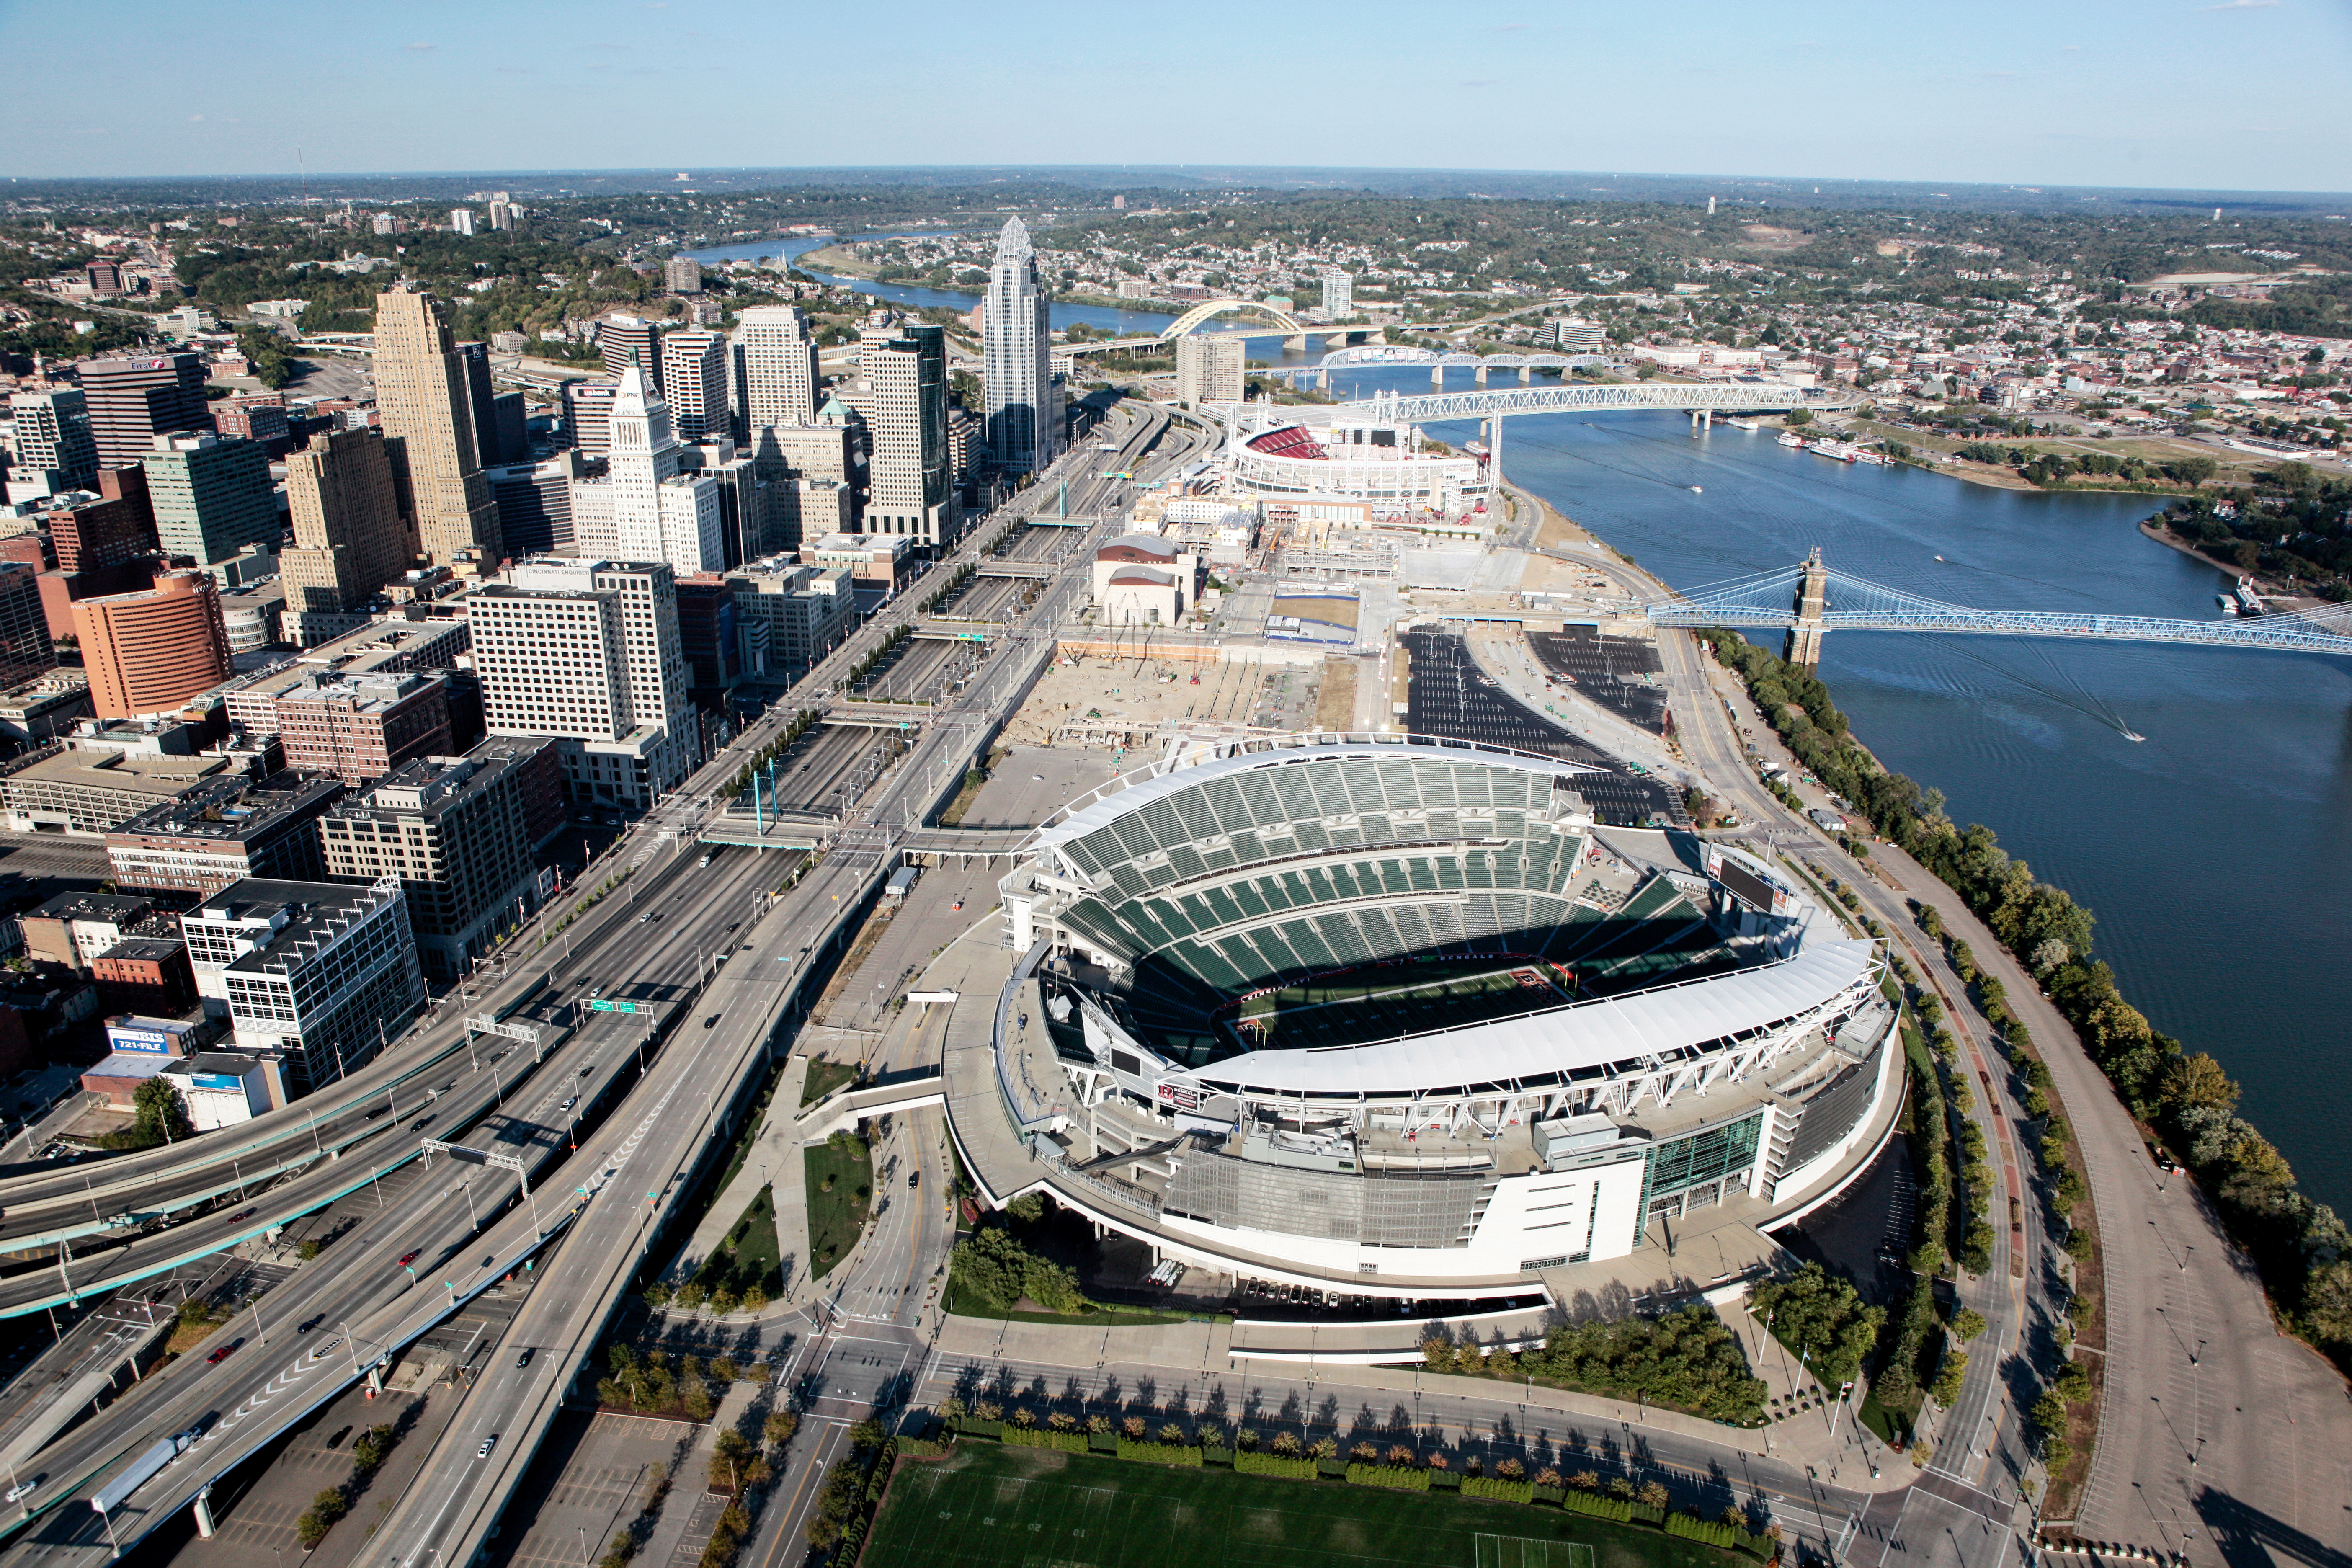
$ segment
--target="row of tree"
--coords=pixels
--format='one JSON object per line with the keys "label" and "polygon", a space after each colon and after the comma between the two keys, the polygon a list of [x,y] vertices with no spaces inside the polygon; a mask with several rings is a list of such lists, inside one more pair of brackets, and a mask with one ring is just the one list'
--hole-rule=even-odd
{"label": "row of tree", "polygon": [[1503,1348],[1485,1349],[1434,1334],[1423,1343],[1424,1363],[1434,1371],[1544,1382],[1549,1385],[1674,1408],[1733,1425],[1752,1425],[1764,1415],[1765,1385],[1752,1372],[1737,1338],[1710,1307],[1697,1303],[1658,1316],[1555,1325],[1539,1343],[1517,1352]]}
{"label": "row of tree", "polygon": [[[2167,1137],[2200,1174],[2234,1235],[2252,1254],[2283,1318],[2346,1368],[2352,1371],[2352,1233],[2332,1209],[2303,1194],[2284,1156],[2235,1111],[2239,1092],[2213,1059],[2158,1031],[2120,994],[2110,966],[2091,956],[2093,914],[2000,848],[1993,830],[1981,825],[1957,827],[1944,813],[1941,794],[1882,767],[1850,735],[1848,723],[1817,677],[1727,631],[1701,633],[1722,663],[1741,672],[1761,710],[1801,763],[1894,842],[1954,889],[2052,998],[2135,1116]],[[1997,990],[1983,998],[1988,1017],[2014,1038],[2014,1017]]]}

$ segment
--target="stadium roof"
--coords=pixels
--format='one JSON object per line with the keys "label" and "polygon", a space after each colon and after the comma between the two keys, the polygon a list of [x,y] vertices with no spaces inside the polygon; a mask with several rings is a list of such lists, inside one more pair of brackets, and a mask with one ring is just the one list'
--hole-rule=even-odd
{"label": "stadium roof", "polygon": [[1144,778],[1116,794],[1100,798],[1061,820],[1040,828],[1029,847],[1038,851],[1076,839],[1151,803],[1220,778],[1255,770],[1331,757],[1414,758],[1453,762],[1469,762],[1567,778],[1607,770],[1522,752],[1458,744],[1398,742],[1338,742],[1248,752]]}
{"label": "stadium roof", "polygon": [[1372,1045],[1255,1051],[1173,1077],[1211,1089],[1262,1099],[1443,1095],[1475,1085],[1566,1079],[1572,1074],[1617,1063],[1664,1057],[1773,1026],[1817,1009],[1871,972],[1874,943],[1843,939],[1809,944],[1795,956],[1773,963],[1502,1020],[1464,1026]]}

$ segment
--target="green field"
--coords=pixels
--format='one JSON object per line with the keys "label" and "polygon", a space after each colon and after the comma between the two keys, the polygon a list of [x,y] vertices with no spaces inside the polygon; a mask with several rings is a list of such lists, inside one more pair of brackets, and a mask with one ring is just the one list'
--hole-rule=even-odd
{"label": "green field", "polygon": [[693,1279],[709,1293],[725,1288],[740,1297],[745,1289],[755,1286],[772,1298],[782,1293],[781,1253],[772,1187],[761,1186],[748,1204],[726,1238],[698,1270]]}
{"label": "green field", "polygon": [[901,1464],[861,1562],[861,1568],[1344,1568],[1382,1564],[1408,1568],[1720,1568],[1745,1560],[1695,1542],[1539,1507],[1346,1485],[1236,1475],[1221,1468],[1187,1469],[1061,1452],[965,1443],[950,1459]]}
{"label": "green field", "polygon": [[831,1141],[809,1146],[804,1152],[806,1213],[809,1249],[809,1274],[822,1279],[845,1258],[857,1241],[870,1215],[873,1174],[870,1152],[863,1140],[849,1134],[837,1149]]}
{"label": "green field", "polygon": [[1557,975],[1542,965],[1528,963],[1481,971],[1472,964],[1408,961],[1353,971],[1254,997],[1243,1003],[1231,1021],[1238,1037],[1256,1048],[1327,1047],[1517,1016],[1572,1000]]}

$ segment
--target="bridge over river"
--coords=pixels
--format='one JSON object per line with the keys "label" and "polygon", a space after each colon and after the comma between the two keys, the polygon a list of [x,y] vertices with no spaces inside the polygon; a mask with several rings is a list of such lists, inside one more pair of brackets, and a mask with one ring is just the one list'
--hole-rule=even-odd
{"label": "bridge over river", "polygon": [[1811,668],[1818,664],[1822,637],[1833,630],[1903,631],[2154,642],[2352,656],[2352,605],[2332,605],[2299,612],[2200,620],[2125,615],[2084,610],[1990,610],[1958,605],[1873,583],[1825,565],[1817,549],[1805,563],[1665,595],[1639,606],[1653,625],[1688,627],[1785,628],[1789,634],[1784,657]]}

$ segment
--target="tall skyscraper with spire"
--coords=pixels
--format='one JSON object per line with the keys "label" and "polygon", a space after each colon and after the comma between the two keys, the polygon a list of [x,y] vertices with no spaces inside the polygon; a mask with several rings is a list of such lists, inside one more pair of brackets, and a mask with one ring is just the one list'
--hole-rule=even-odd
{"label": "tall skyscraper with spire", "polygon": [[395,289],[378,295],[373,367],[384,434],[404,443],[414,515],[421,551],[434,563],[448,563],[468,550],[477,550],[487,570],[495,571],[504,552],[496,506],[477,450],[466,370],[441,302],[421,292]]}
{"label": "tall skyscraper with spire", "polygon": [[1000,469],[1014,474],[1045,469],[1060,452],[1064,420],[1051,367],[1049,315],[1034,252],[1024,226],[1016,216],[1004,224],[992,268],[983,316],[987,440],[992,458]]}
{"label": "tall skyscraper with spire", "polygon": [[682,473],[684,453],[673,435],[667,406],[640,365],[633,363],[623,371],[611,412],[607,475],[574,480],[570,488],[575,548],[583,558],[604,558],[633,563],[666,562],[681,577],[725,569],[719,482],[709,475]]}

